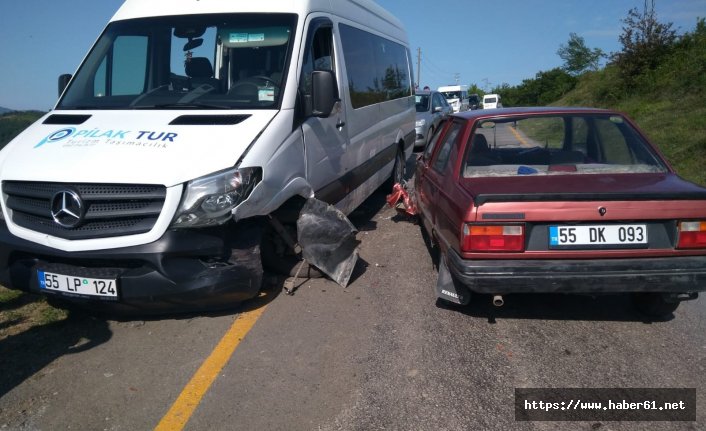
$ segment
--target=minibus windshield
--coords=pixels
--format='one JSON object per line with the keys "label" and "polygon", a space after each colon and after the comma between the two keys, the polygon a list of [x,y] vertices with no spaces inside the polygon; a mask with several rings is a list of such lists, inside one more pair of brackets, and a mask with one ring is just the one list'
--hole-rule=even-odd
{"label": "minibus windshield", "polygon": [[105,30],[87,57],[58,104],[57,109],[275,109],[279,107],[291,55],[296,18],[293,14],[209,14],[145,18],[112,22]]}

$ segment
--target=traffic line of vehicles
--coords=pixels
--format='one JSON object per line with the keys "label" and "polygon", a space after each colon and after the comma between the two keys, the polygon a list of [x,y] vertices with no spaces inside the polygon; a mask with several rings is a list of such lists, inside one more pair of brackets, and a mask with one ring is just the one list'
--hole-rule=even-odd
{"label": "traffic line of vehicles", "polygon": [[454,113],[470,110],[483,109],[493,109],[502,108],[501,97],[499,94],[485,94],[482,98],[477,94],[468,94],[468,85],[451,85],[447,86],[441,86],[436,90],[441,93],[453,109]]}

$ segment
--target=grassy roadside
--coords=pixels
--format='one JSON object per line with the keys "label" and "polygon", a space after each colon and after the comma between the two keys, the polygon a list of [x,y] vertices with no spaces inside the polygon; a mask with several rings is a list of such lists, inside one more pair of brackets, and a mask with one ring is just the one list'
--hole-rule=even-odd
{"label": "grassy roadside", "polygon": [[68,311],[56,308],[48,304],[45,298],[40,296],[32,295],[0,286],[0,341],[12,336],[22,333],[32,328],[43,326],[66,320],[68,317]]}
{"label": "grassy roadside", "polygon": [[660,149],[679,175],[695,183],[706,186],[706,21],[699,19],[694,30],[685,34],[674,44],[668,47],[668,52],[653,69],[644,70],[634,76],[628,84],[617,65],[611,64],[601,70],[583,74],[574,89],[551,105],[572,105],[610,108],[626,112]]}
{"label": "grassy roadside", "polygon": [[551,105],[560,106],[581,106],[605,108],[619,110],[631,117],[654,144],[656,144],[681,177],[706,187],[706,100],[702,89],[690,91],[683,89],[678,90],[672,85],[645,93],[625,94],[614,84],[617,80],[617,71],[613,68],[607,68],[599,72],[589,73],[582,77],[576,88]]}
{"label": "grassy roadside", "polygon": [[668,98],[664,98],[650,105],[646,104],[643,100],[629,99],[622,102],[618,108],[628,113],[648,136],[660,149],[675,169],[682,177],[706,187],[706,105],[701,97],[690,95],[673,100]]}
{"label": "grassy roadside", "polygon": [[13,111],[0,115],[0,148],[4,147],[7,143],[42,116],[46,113],[35,111],[14,112]]}
{"label": "grassy roadside", "polygon": [[[66,320],[68,316],[68,311],[50,306],[44,297],[32,295],[0,286],[0,341],[12,336],[25,332],[35,327],[39,327]],[[0,149],[6,144],[45,113],[29,111],[27,112],[11,112],[0,115]]]}

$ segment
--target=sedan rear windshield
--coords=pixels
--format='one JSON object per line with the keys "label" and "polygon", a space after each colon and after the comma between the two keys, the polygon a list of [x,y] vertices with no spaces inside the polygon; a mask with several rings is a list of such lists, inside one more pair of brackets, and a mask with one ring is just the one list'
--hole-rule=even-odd
{"label": "sedan rear windshield", "polygon": [[652,173],[667,172],[667,167],[657,154],[622,116],[611,114],[595,114],[507,117],[479,121],[470,137],[465,158],[464,177],[514,176],[521,175],[554,175],[620,173]]}
{"label": "sedan rear windshield", "polygon": [[202,15],[145,18],[112,22],[105,30],[82,65],[58,105],[59,109],[272,109],[279,105],[292,47],[296,16],[289,14],[206,14]]}

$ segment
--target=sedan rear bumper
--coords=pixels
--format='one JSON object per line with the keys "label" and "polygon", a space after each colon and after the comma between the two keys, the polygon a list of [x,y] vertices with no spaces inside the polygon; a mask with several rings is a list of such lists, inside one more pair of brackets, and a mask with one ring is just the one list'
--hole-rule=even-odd
{"label": "sedan rear bumper", "polygon": [[465,260],[451,248],[448,253],[448,266],[452,276],[473,292],[489,294],[534,293],[596,293],[651,292],[679,293],[706,291],[706,256],[673,257],[661,258],[568,260]]}

